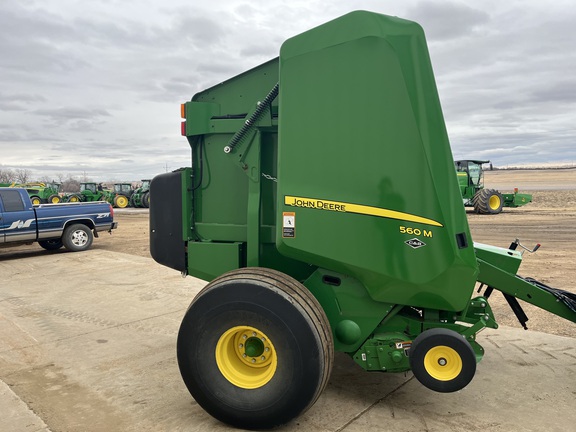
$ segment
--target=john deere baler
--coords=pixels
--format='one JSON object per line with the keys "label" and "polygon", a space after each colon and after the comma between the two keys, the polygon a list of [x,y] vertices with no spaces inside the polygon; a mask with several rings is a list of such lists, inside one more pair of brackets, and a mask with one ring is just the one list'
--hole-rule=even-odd
{"label": "john deere baler", "polygon": [[415,22],[367,12],[354,12],[287,40],[281,47],[279,57],[199,93],[182,106],[182,131],[191,146],[192,167],[157,176],[151,183],[150,236],[152,257],[159,263],[210,282],[193,301],[185,315],[178,335],[177,354],[182,377],[193,397],[208,412],[224,422],[243,428],[269,428],[289,421],[314,404],[330,377],[334,350],[347,353],[367,371],[401,372],[411,370],[423,385],[441,392],[457,391],[469,383],[484,352],[475,335],[485,327],[497,327],[486,296],[472,296],[478,281],[507,295],[520,318],[522,313],[517,296],[573,321],[576,317],[572,295],[515,276],[522,257],[513,244],[509,250],[472,243],[423,31]]}

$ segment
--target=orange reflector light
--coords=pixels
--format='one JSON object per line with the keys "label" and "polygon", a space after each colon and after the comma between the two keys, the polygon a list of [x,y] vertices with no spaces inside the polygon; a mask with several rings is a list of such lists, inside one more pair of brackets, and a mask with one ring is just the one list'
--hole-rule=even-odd
{"label": "orange reflector light", "polygon": [[182,136],[186,136],[186,122],[184,121],[185,122],[181,122],[181,134]]}
{"label": "orange reflector light", "polygon": [[181,118],[185,119],[186,117],[186,113],[185,104],[181,104],[180,108],[181,114]]}

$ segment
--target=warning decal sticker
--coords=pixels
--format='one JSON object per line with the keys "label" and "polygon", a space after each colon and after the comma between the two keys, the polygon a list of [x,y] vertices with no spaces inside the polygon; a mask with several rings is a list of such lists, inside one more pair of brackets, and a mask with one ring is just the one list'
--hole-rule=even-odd
{"label": "warning decal sticker", "polygon": [[293,212],[283,212],[283,230],[282,237],[285,238],[294,238],[295,236],[295,213]]}

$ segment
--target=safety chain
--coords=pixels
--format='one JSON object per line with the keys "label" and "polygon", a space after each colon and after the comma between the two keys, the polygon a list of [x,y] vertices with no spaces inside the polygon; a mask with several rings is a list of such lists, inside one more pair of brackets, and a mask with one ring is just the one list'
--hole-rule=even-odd
{"label": "safety chain", "polygon": [[277,182],[277,178],[273,177],[270,175],[263,173],[262,172],[262,176],[267,179],[272,181]]}

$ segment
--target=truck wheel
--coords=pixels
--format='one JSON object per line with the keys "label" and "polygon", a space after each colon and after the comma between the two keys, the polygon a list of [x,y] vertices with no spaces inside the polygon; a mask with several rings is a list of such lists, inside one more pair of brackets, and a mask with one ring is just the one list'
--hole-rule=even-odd
{"label": "truck wheel", "polygon": [[62,241],[64,245],[68,250],[76,252],[79,251],[83,251],[89,249],[93,241],[93,235],[90,229],[86,225],[80,224],[74,224],[69,226],[65,229],[62,237]]}
{"label": "truck wheel", "polygon": [[117,195],[114,199],[114,205],[119,208],[124,208],[128,206],[128,202],[129,202],[127,197],[123,195]]}
{"label": "truck wheel", "polygon": [[48,196],[47,202],[53,204],[62,202],[61,201],[61,199],[59,195],[55,194]]}
{"label": "truck wheel", "polygon": [[483,214],[497,214],[501,212],[503,207],[504,201],[501,194],[497,190],[491,189],[480,189],[475,195],[473,199],[473,203],[474,207],[476,213]]}
{"label": "truck wheel", "polygon": [[420,383],[432,390],[439,392],[453,392],[464,388],[474,377],[476,369],[476,357],[473,349],[463,336],[452,330],[438,328],[425,331],[415,339],[409,352],[409,362],[413,373]]}
{"label": "truck wheel", "polygon": [[270,269],[246,268],[227,273],[208,284],[195,298],[186,312],[178,334],[177,349],[178,364],[184,381],[193,398],[211,415],[221,421],[239,428],[254,429],[272,428],[287,422],[304,412],[315,402],[327,384],[333,364],[333,344],[332,333],[324,311],[309,291],[301,284],[287,275]]}
{"label": "truck wheel", "polygon": [[62,241],[59,239],[54,239],[52,240],[47,240],[39,241],[39,245],[43,248],[47,250],[55,250],[60,249],[63,245]]}
{"label": "truck wheel", "polygon": [[149,208],[150,204],[150,196],[149,192],[147,192],[143,194],[141,198],[141,203],[143,207],[148,208]]}

